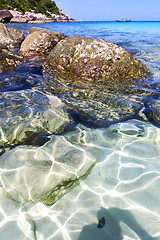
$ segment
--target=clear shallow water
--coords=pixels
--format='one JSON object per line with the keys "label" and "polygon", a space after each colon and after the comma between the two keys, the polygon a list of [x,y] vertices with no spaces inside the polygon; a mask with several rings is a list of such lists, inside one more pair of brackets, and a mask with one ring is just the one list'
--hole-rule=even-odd
{"label": "clear shallow water", "polygon": [[[159,186],[160,182],[160,129],[152,124],[132,119],[128,121],[111,125],[110,128],[90,129],[78,124],[75,131],[59,135],[44,146],[17,146],[1,155],[0,169],[1,173],[0,221],[0,233],[1,239],[7,239],[70,240],[92,240],[106,239],[117,240],[143,240],[160,239],[160,210],[159,206],[160,198]],[[139,59],[144,62],[153,73],[153,77],[150,83],[150,91],[157,94],[157,102],[159,98],[160,62],[160,22],[148,22],[114,23],[106,22],[81,22],[79,23],[53,23],[36,25],[71,36],[77,35],[95,38],[101,38],[119,45],[132,53]],[[35,188],[31,185],[32,179],[39,174],[41,181],[41,190],[54,171],[53,164],[57,159],[58,150],[62,160],[68,161],[72,159],[80,159],[84,162],[96,162],[90,174],[78,186],[58,200],[55,204],[49,206],[39,202],[24,201],[17,192],[23,182],[25,187],[21,192],[21,196],[28,191],[31,200]],[[18,67],[15,73],[1,74],[1,92],[7,91],[21,91],[21,89],[40,88],[38,79],[43,80],[40,69],[30,66]],[[30,27],[34,25],[13,24],[27,35]],[[43,173],[44,165],[38,160],[44,161],[49,160],[53,163],[45,168],[45,174]],[[31,104],[26,103],[29,112],[26,118],[30,118]],[[12,84],[6,84],[6,78],[12,79]],[[34,158],[34,167],[32,172],[30,163]],[[64,166],[65,172],[69,169]],[[57,142],[62,144],[62,149]],[[32,122],[36,122],[33,117]],[[45,100],[47,105],[49,101]]]}

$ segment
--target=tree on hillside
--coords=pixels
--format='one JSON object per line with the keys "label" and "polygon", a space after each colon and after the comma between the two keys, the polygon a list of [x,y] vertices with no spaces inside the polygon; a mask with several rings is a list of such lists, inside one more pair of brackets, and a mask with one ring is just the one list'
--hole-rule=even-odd
{"label": "tree on hillside", "polygon": [[49,15],[48,12],[48,11],[52,13],[59,14],[59,12],[55,2],[50,0],[16,0],[0,0],[0,9],[7,9],[9,5],[12,9],[17,8],[17,10],[22,12],[34,10],[37,12],[38,12]]}

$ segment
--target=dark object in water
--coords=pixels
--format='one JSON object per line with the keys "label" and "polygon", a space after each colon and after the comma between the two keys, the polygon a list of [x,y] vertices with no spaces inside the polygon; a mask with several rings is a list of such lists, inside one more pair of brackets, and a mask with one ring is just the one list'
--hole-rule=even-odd
{"label": "dark object in water", "polygon": [[100,228],[104,227],[105,223],[106,222],[104,217],[102,217],[99,221],[97,227]]}
{"label": "dark object in water", "polygon": [[123,20],[124,19],[120,20],[115,20],[118,22],[131,22],[131,19],[127,19]]}

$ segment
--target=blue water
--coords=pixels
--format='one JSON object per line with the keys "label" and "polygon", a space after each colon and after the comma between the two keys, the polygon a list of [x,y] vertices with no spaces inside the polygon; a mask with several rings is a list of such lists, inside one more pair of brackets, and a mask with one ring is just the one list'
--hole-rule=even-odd
{"label": "blue water", "polygon": [[[148,92],[150,92],[149,100],[144,107],[148,109],[153,101],[156,107],[157,122],[147,120],[146,116],[152,115],[152,110],[145,116],[141,110],[142,118],[111,124],[109,128],[86,128],[82,122],[74,129],[70,128],[64,133],[52,137],[46,145],[42,142],[40,146],[12,145],[12,148],[0,153],[0,172],[4,178],[0,182],[0,240],[13,239],[20,240],[121,240],[160,240],[160,194],[159,190],[160,182],[160,125],[159,121],[160,99],[160,22],[74,22],[58,23],[54,22],[41,24],[7,24],[7,26],[19,28],[27,37],[30,27],[39,27],[66,34],[68,36],[80,36],[105,40],[117,44],[134,55],[138,59],[143,62],[152,73],[152,77],[149,82]],[[46,169],[43,176],[44,163],[39,165],[49,159],[54,162],[54,158],[58,152],[64,162],[69,161],[75,157],[78,163],[80,158],[85,161],[96,160],[97,162],[89,176],[78,186],[64,196],[54,204],[49,206],[39,202],[24,202],[14,190],[18,188],[23,195],[28,191],[29,196],[32,189],[32,176],[35,183],[40,182],[43,189],[43,179],[48,180],[54,169]],[[32,89],[41,91],[41,84],[44,80],[40,66],[36,66],[32,63],[26,63],[17,67],[14,72],[5,73],[0,75],[0,90],[4,95],[0,103],[8,109],[5,116],[9,115],[11,111],[4,99],[13,98],[13,105],[17,114],[18,110],[23,117],[23,110],[15,107],[14,102],[18,102],[22,92],[22,101],[26,108],[26,116],[30,116],[33,111],[37,112],[42,106],[45,112],[45,103],[41,104],[37,102],[47,98],[41,94],[37,97],[35,106],[31,106],[34,96],[25,90]],[[19,127],[22,135],[23,125]],[[138,102],[141,98],[140,93],[137,99]],[[52,104],[56,101],[50,97]],[[12,121],[7,121],[8,125],[12,123]],[[5,192],[5,183],[8,193]],[[24,183],[25,187],[21,189]]]}

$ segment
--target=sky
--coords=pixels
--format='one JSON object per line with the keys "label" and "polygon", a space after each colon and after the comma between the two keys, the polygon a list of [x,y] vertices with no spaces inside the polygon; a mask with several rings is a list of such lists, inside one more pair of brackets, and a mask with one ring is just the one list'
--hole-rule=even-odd
{"label": "sky", "polygon": [[56,5],[63,10],[64,13],[67,14],[77,20],[88,21],[113,21],[117,19],[130,19],[134,21],[160,21],[160,0],[104,0],[55,0]]}

